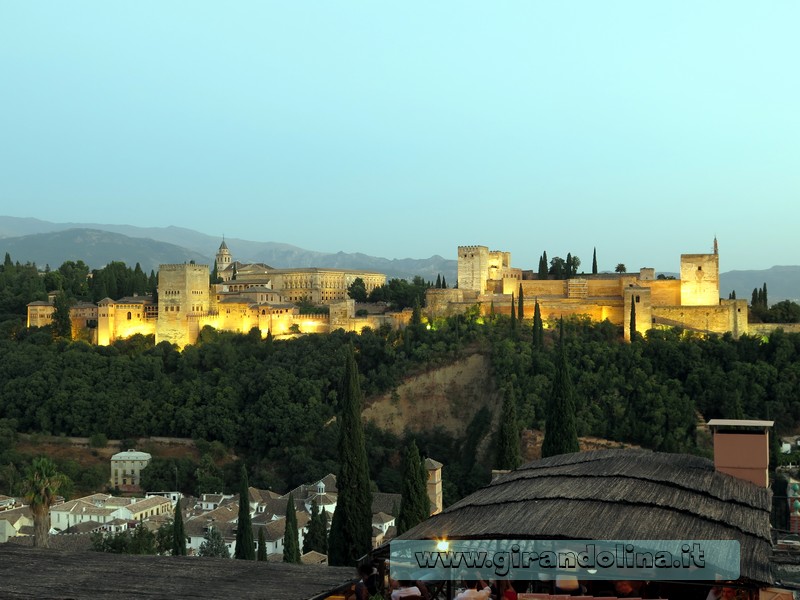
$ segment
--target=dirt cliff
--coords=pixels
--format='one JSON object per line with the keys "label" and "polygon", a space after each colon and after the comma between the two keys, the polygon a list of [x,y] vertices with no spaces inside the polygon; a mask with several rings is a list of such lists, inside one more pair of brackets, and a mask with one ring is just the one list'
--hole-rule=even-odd
{"label": "dirt cliff", "polygon": [[480,409],[486,406],[493,415],[492,430],[501,412],[502,399],[491,376],[489,357],[483,354],[475,353],[447,366],[436,368],[407,379],[392,392],[370,398],[363,413],[365,419],[373,422],[381,428],[401,436],[406,428],[417,431],[428,431],[440,428],[458,438],[465,436],[467,426]]}

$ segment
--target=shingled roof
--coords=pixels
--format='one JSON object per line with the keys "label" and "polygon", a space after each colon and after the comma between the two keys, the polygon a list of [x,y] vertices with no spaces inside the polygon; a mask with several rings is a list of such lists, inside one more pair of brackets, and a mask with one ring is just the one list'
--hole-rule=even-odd
{"label": "shingled roof", "polygon": [[324,565],[273,564],[264,562],[194,557],[171,557],[127,555],[92,552],[71,552],[25,547],[9,544],[0,544],[0,595],[4,600],[74,598],[89,600],[114,598],[115,600],[168,598],[177,600],[202,598],[226,598],[286,600],[325,598],[334,591],[355,581],[355,569],[348,567],[331,567]]}
{"label": "shingled roof", "polygon": [[772,582],[769,563],[771,552],[770,521],[771,494],[769,490],[716,471],[712,461],[694,456],[626,449],[567,454],[529,463],[501,477],[403,534],[399,539],[433,539],[445,535],[452,539],[585,539],[608,540],[636,539],[739,540],[741,547],[741,577],[760,583]]}

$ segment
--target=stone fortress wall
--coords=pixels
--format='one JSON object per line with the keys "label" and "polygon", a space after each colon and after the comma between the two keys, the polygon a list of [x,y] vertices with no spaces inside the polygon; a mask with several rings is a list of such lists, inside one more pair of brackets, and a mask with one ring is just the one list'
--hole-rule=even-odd
{"label": "stone fortress wall", "polygon": [[[210,284],[210,266],[193,264],[165,264],[160,266],[158,274],[158,305],[149,297],[136,297],[113,300],[107,297],[97,304],[79,303],[71,308],[70,313],[73,323],[73,339],[83,338],[95,344],[107,345],[136,334],[155,335],[157,343],[164,341],[181,346],[194,343],[203,327],[210,326],[219,330],[247,333],[256,328],[264,338],[270,331],[273,336],[328,332],[339,328],[359,332],[368,327],[376,329],[382,326],[403,327],[410,322],[411,311],[355,317],[354,301],[347,296],[347,288],[360,276],[368,293],[386,282],[386,275],[379,273],[354,270],[313,268],[291,269],[275,269],[259,264],[245,265],[235,262],[224,240],[217,254],[216,268],[223,284]],[[28,327],[50,325],[55,307],[51,302],[33,302],[28,305]],[[329,314],[301,314],[294,302],[304,301],[329,306]]]}
{"label": "stone fortress wall", "polygon": [[482,313],[510,314],[512,297],[517,301],[521,285],[524,298],[524,315],[526,319],[533,319],[534,300],[538,301],[543,319],[556,319],[562,316],[585,315],[596,321],[608,320],[613,323],[623,325],[626,339],[630,339],[630,320],[632,303],[636,310],[636,331],[642,334],[654,327],[677,327],[705,333],[731,333],[736,337],[748,332],[748,306],[746,300],[720,300],[719,295],[719,257],[717,243],[714,239],[714,252],[709,254],[683,254],[680,258],[680,280],[657,279],[653,268],[643,268],[636,274],[611,274],[583,275],[567,280],[522,279],[520,269],[512,268],[510,252],[491,251],[485,246],[458,246],[458,290],[429,290],[427,296],[427,312],[432,317],[455,314],[466,310],[477,303]]}

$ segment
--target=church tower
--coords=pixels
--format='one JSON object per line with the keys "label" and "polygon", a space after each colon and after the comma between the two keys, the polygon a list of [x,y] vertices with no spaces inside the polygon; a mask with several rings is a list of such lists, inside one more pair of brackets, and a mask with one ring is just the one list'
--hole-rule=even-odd
{"label": "church tower", "polygon": [[232,256],[223,238],[223,240],[216,255],[216,259],[215,264],[218,277],[222,278],[224,280],[230,279],[230,274],[224,275],[224,271],[230,267],[232,263]]}

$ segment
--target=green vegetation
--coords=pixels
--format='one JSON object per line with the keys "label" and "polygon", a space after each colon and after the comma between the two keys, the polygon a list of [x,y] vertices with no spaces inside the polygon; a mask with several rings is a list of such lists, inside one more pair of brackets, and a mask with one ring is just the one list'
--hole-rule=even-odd
{"label": "green vegetation", "polygon": [[361,417],[362,401],[358,369],[356,364],[352,345],[345,346],[345,366],[341,389],[341,411],[338,417],[341,423],[338,442],[339,458],[339,471],[337,479],[338,498],[330,529],[329,564],[336,566],[355,566],[358,560],[371,550],[371,514],[372,497],[364,434]]}
{"label": "green vegetation", "polygon": [[415,442],[412,440],[407,449],[403,465],[403,486],[396,531],[401,534],[415,526],[430,516],[430,500],[427,494],[426,483],[427,479],[424,465]]}
{"label": "green vegetation", "polygon": [[255,545],[253,537],[252,524],[250,512],[249,493],[249,487],[247,471],[244,465],[242,464],[239,494],[239,506],[237,524],[236,545],[234,554],[234,558],[244,560],[255,560]]}
{"label": "green vegetation", "polygon": [[551,391],[548,399],[544,439],[541,452],[542,458],[579,451],[576,418],[575,398],[564,345],[563,319],[559,327],[559,340],[554,374]]}
{"label": "green vegetation", "polygon": [[310,517],[307,534],[304,536],[303,547],[303,555],[313,550],[323,554],[327,554],[327,513],[324,509],[320,511],[315,497],[312,501]]}
{"label": "green vegetation", "polygon": [[516,400],[513,387],[509,387],[504,395],[502,411],[499,428],[497,435],[497,451],[496,468],[501,470],[517,468],[522,463],[521,452],[521,432],[517,415]]}
{"label": "green vegetation", "polygon": [[202,557],[230,558],[230,554],[229,550],[221,534],[217,528],[210,526],[206,534],[199,550],[198,555]]}
{"label": "green vegetation", "polygon": [[[88,268],[78,261],[40,275],[35,266],[14,264],[8,255],[0,268],[0,319],[4,319],[0,348],[0,490],[20,496],[30,458],[15,450],[17,433],[92,437],[92,447],[101,447],[104,438],[121,439],[157,435],[194,438],[199,444],[201,460],[155,458],[142,475],[147,489],[178,489],[188,494],[238,491],[241,464],[246,464],[252,485],[283,491],[341,469],[337,450],[344,399],[339,384],[344,372],[343,352],[352,345],[365,397],[392,391],[407,376],[452,362],[470,351],[489,353],[496,386],[514,397],[519,427],[545,429],[547,410],[563,353],[574,388],[576,432],[671,452],[700,452],[695,435],[696,418],[774,418],[777,435],[800,428],[800,335],[776,331],[768,337],[694,336],[678,330],[652,331],[637,344],[622,343],[620,327],[583,318],[565,319],[563,345],[555,346],[553,322],[544,322],[536,301],[532,326],[516,317],[517,336],[510,335],[510,315],[481,316],[477,311],[424,324],[422,309],[415,310],[413,325],[404,331],[368,330],[359,335],[342,331],[288,340],[276,340],[203,329],[197,343],[181,351],[166,343],[154,344],[152,337],[136,336],[104,348],[53,337],[51,330],[24,329],[25,304],[43,298],[52,285],[74,299],[93,299],[85,278]],[[467,425],[465,435],[457,437],[435,428],[398,437],[366,424],[364,431],[369,478],[381,491],[402,492],[402,450],[414,438],[421,454],[442,461],[445,504],[451,503],[488,481],[489,469],[501,455],[501,438],[491,429],[492,414],[485,408]],[[108,478],[107,465],[87,469],[70,460],[54,458],[57,471],[64,475],[59,494],[104,489]],[[430,284],[417,277],[412,283],[395,279],[378,289],[396,306],[415,307]],[[762,320],[800,321],[800,305],[781,301],[760,313]],[[143,281],[137,270],[108,265],[116,280]],[[234,449],[238,461],[221,460],[225,447]],[[489,450],[478,459],[476,450],[489,445]],[[755,295],[767,296],[763,287]]]}
{"label": "green vegetation", "polygon": [[33,546],[38,547],[49,547],[49,538],[50,520],[49,511],[65,481],[63,474],[59,473],[54,462],[44,456],[34,459],[28,468],[23,483],[24,494],[34,521],[34,535]]}
{"label": "green vegetation", "polygon": [[298,564],[300,563],[299,534],[296,512],[295,502],[292,494],[290,493],[287,500],[286,517],[284,539],[283,562]]}

